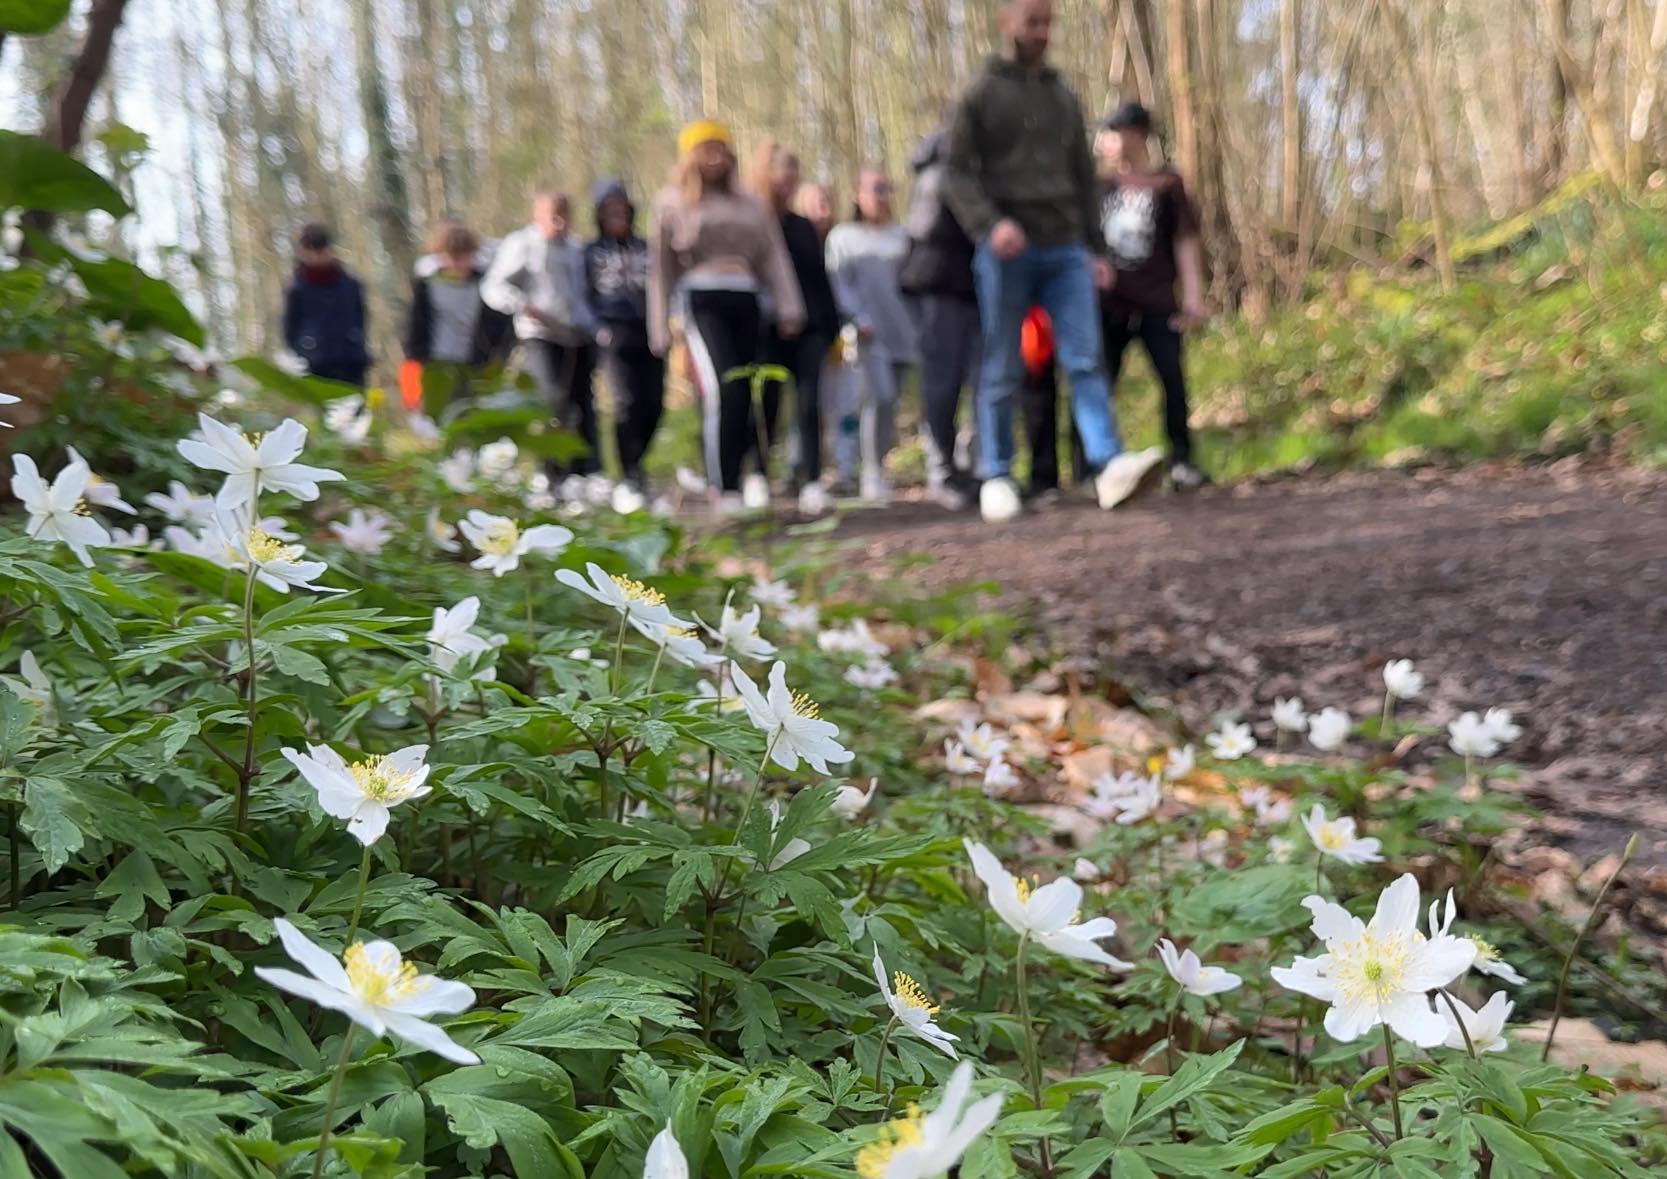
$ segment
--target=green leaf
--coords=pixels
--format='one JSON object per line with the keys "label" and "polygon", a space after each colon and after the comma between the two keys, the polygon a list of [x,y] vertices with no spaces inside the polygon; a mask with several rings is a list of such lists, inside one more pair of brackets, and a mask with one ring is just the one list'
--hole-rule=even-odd
{"label": "green leaf", "polygon": [[246,356],[230,362],[231,366],[250,378],[269,391],[294,402],[321,406],[359,392],[356,386],[312,376],[287,373],[268,360],[257,356]]}
{"label": "green leaf", "polygon": [[49,777],[39,777],[28,780],[20,825],[40,855],[47,872],[57,872],[84,844],[83,827],[91,821],[80,801],[63,781]]}
{"label": "green leaf", "polygon": [[169,284],[148,274],[133,263],[114,257],[96,260],[72,257],[71,266],[88,289],[87,306],[94,314],[119,321],[132,330],[141,331],[154,328],[168,332],[198,347],[207,344],[204,330]]}
{"label": "green leaf", "polygon": [[[119,218],[132,211],[112,185],[94,171],[35,136],[0,130],[0,208],[40,209],[59,214],[79,213],[101,210]],[[4,30],[4,15],[0,12],[0,30]]]}
{"label": "green leaf", "polygon": [[1148,1101],[1142,1103],[1134,1124],[1139,1125],[1206,1089],[1236,1061],[1246,1042],[1241,1039],[1220,1052],[1204,1057],[1191,1057],[1167,1080],[1160,1086]]}
{"label": "green leaf", "polygon": [[[0,0],[0,32],[32,36],[44,34],[58,26],[66,17],[71,7],[72,0]],[[0,177],[5,176],[4,166],[0,164]]]}
{"label": "green leaf", "polygon": [[144,902],[147,898],[165,911],[171,904],[171,896],[149,856],[143,850],[134,850],[99,884],[94,896],[116,898],[108,913],[110,920],[122,922],[135,922],[144,909]]}
{"label": "green leaf", "polygon": [[469,1146],[482,1150],[500,1144],[509,1156],[518,1176],[541,1176],[576,1175],[583,1179],[583,1171],[574,1172],[562,1156],[562,1148],[547,1122],[535,1112],[513,1102],[431,1086],[429,1090],[430,1099],[446,1113],[450,1129],[461,1136]]}

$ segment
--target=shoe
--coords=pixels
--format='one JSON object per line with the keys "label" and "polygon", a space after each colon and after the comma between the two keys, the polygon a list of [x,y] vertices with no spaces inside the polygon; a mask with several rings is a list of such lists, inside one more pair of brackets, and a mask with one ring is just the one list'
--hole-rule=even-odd
{"label": "shoe", "polygon": [[1027,507],[1037,510],[1047,510],[1057,505],[1061,498],[1060,488],[1054,487],[1045,487],[1038,489],[1029,489],[1024,493],[1023,498]]}
{"label": "shoe", "polygon": [[646,506],[646,498],[640,488],[632,483],[622,481],[614,487],[611,497],[611,505],[614,511],[621,515],[630,515],[640,511]]}
{"label": "shoe", "polygon": [[1163,455],[1157,447],[1142,451],[1124,453],[1111,460],[1095,479],[1095,484],[1099,505],[1103,510],[1110,510],[1128,501],[1150,485],[1154,476],[1159,470]]}
{"label": "shoe", "polygon": [[769,482],[763,474],[753,473],[743,478],[741,496],[744,506],[751,510],[762,510],[769,507],[771,496]]}
{"label": "shoe", "polygon": [[1212,481],[1208,475],[1190,462],[1176,462],[1171,465],[1168,472],[1168,478],[1171,485],[1176,491],[1185,492],[1192,491],[1211,485]]}
{"label": "shoe", "polygon": [[856,497],[857,487],[855,481],[850,477],[842,475],[835,479],[828,489],[829,497],[837,501]]}
{"label": "shoe", "polygon": [[883,475],[866,473],[862,476],[860,494],[865,503],[881,506],[891,503],[892,491],[889,483]]}
{"label": "shoe", "polygon": [[1022,504],[1017,487],[1011,478],[1001,477],[985,481],[980,491],[980,509],[982,517],[986,522],[995,523],[1009,521],[1021,515]]}
{"label": "shoe", "polygon": [[741,493],[731,492],[723,492],[714,502],[714,512],[720,518],[734,518],[748,514],[750,510]]}
{"label": "shoe", "polygon": [[825,488],[819,482],[810,482],[800,489],[798,496],[798,510],[803,517],[818,517],[828,512],[831,506],[830,498]]}

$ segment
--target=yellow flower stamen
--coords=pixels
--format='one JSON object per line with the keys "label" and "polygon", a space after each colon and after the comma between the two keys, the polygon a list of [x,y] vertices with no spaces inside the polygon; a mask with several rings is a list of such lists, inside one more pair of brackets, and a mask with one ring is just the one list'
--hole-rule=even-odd
{"label": "yellow flower stamen", "polygon": [[1331,973],[1337,988],[1340,1004],[1356,1004],[1366,1001],[1381,1003],[1390,996],[1405,989],[1403,985],[1414,949],[1420,939],[1397,933],[1386,936],[1367,931],[1357,940],[1346,943],[1330,942],[1327,947],[1334,963]]}
{"label": "yellow flower stamen", "polygon": [[349,766],[349,772],[358,787],[367,798],[380,802],[399,802],[408,797],[417,777],[414,771],[390,768],[386,755],[378,755]]}
{"label": "yellow flower stamen", "polygon": [[923,1126],[924,1116],[917,1106],[910,1104],[906,1117],[891,1121],[882,1127],[878,1139],[858,1152],[856,1163],[858,1175],[863,1179],[883,1179],[892,1159],[903,1149],[921,1144],[924,1138]]}
{"label": "yellow flower stamen", "polygon": [[1014,882],[1017,898],[1021,904],[1028,903],[1034,889],[1039,886],[1039,877],[1028,878],[1015,877]]}
{"label": "yellow flower stamen", "polygon": [[819,719],[820,715],[819,705],[804,692],[796,692],[792,694],[791,705],[792,712],[798,716],[809,719]]}
{"label": "yellow flower stamen", "polygon": [[1465,940],[1471,942],[1476,948],[1476,960],[1477,964],[1501,960],[1499,952],[1493,945],[1479,936],[1473,934],[1465,936]]}
{"label": "yellow flower stamen", "polygon": [[1318,835],[1318,843],[1322,848],[1332,851],[1340,851],[1347,847],[1350,841],[1342,829],[1333,824],[1326,824],[1320,827]]}
{"label": "yellow flower stamen", "polygon": [[481,552],[495,556],[507,556],[516,549],[520,536],[519,526],[513,520],[501,519],[491,523],[485,528],[483,536],[478,546]]}
{"label": "yellow flower stamen", "polygon": [[670,627],[665,630],[668,636],[677,638],[686,639],[694,638],[698,637],[696,632],[693,628],[681,627]]}
{"label": "yellow flower stamen", "polygon": [[643,602],[651,606],[663,606],[666,602],[665,597],[658,591],[632,578],[612,574],[612,580],[628,600]]}
{"label": "yellow flower stamen", "polygon": [[929,1015],[936,1015],[941,1008],[933,1003],[920,984],[912,976],[897,970],[894,974],[894,990],[898,999],[907,1007],[923,1010]]}
{"label": "yellow flower stamen", "polygon": [[351,988],[361,1001],[374,1006],[384,1006],[426,988],[427,980],[420,975],[414,963],[400,961],[393,973],[386,972],[371,961],[363,942],[354,942],[343,955],[343,963]]}
{"label": "yellow flower stamen", "polygon": [[246,545],[249,557],[258,564],[283,563],[296,563],[304,553],[302,547],[297,545],[286,545],[259,528],[252,528],[249,532]]}

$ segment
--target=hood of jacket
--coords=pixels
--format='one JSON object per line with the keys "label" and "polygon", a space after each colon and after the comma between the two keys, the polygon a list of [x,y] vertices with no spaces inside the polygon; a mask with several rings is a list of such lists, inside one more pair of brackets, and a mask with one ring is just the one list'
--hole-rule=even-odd
{"label": "hood of jacket", "polygon": [[630,225],[628,236],[635,233],[636,225],[636,208],[623,181],[617,178],[607,178],[596,183],[592,188],[591,197],[593,205],[593,214],[600,235],[602,205],[612,198],[622,200],[625,204]]}

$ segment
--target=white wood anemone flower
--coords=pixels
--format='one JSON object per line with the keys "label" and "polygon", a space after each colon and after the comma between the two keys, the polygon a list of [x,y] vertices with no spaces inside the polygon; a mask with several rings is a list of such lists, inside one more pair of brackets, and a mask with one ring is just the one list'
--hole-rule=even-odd
{"label": "white wood anemone flower", "polygon": [[559,569],[554,576],[560,583],[579,592],[619,614],[638,632],[658,644],[663,628],[693,629],[693,623],[674,615],[660,592],[632,578],[608,573],[592,561],[586,565],[586,576],[570,569]]}
{"label": "white wood anemone flower", "polygon": [[959,1059],[953,1043],[958,1037],[941,1029],[932,1019],[940,1009],[913,977],[901,971],[895,972],[890,983],[879,950],[876,946],[873,962],[875,977],[882,995],[893,1016],[904,1030],[943,1052],[952,1059]]}
{"label": "white wood anemone flower", "polygon": [[731,664],[731,678],[752,723],[766,736],[769,759],[788,771],[796,770],[801,759],[823,775],[831,774],[830,764],[843,764],[854,760],[854,754],[838,743],[839,726],[820,718],[819,706],[806,695],[789,691],[785,682],[785,665],[778,660],[770,670],[767,691],[761,692],[751,678],[736,665]]}
{"label": "white wood anemone flower", "polygon": [[1509,745],[1522,735],[1522,729],[1514,720],[1513,712],[1508,709],[1494,707],[1487,710],[1483,718],[1483,723],[1500,746]]}
{"label": "white wood anemone flower", "polygon": [[338,1011],[379,1038],[386,1033],[456,1063],[469,1065],[481,1063],[477,1054],[453,1041],[445,1031],[426,1021],[436,1014],[459,1014],[475,1002],[475,993],[466,984],[420,973],[414,963],[404,962],[397,947],[388,941],[354,942],[339,961],[282,917],[272,922],[286,953],[307,971],[307,976],[282,968],[256,967],[254,973],[269,984],[328,1009]]}
{"label": "white wood anemone flower", "polygon": [[522,557],[530,555],[552,558],[560,554],[574,539],[572,531],[560,525],[537,525],[523,530],[514,519],[488,513],[480,509],[473,509],[457,526],[480,555],[471,564],[472,568],[491,571],[498,578],[518,568]]}
{"label": "white wood anemone flower", "polygon": [[145,495],[143,503],[163,513],[171,523],[181,524],[197,528],[205,527],[213,518],[215,509],[213,497],[194,492],[177,480],[169,481],[169,493],[153,492]]}
{"label": "white wood anemone flower", "polygon": [[[1476,947],[1476,958],[1471,967],[1477,973],[1496,978],[1510,985],[1523,986],[1528,980],[1501,957],[1496,947],[1476,934],[1459,934]],[[1440,901],[1432,901],[1429,912],[1429,924],[1432,934],[1449,934],[1459,917],[1453,890],[1448,889],[1444,910]]]}
{"label": "white wood anemone flower", "polygon": [[1432,1008],[1429,992],[1448,986],[1470,968],[1477,954],[1473,943],[1439,931],[1427,939],[1418,928],[1420,901],[1418,883],[1407,873],[1382,890],[1371,922],[1363,922],[1340,906],[1314,894],[1302,901],[1313,915],[1312,933],[1324,942],[1326,953],[1314,958],[1297,957],[1291,967],[1274,967],[1270,974],[1282,987],[1331,1003],[1323,1021],[1326,1031],[1335,1039],[1348,1044],[1381,1024],[1417,1046],[1428,1048],[1445,1042],[1448,1022]]}
{"label": "white wood anemone flower", "polygon": [[1242,985],[1242,977],[1216,966],[1204,966],[1196,953],[1191,948],[1179,952],[1168,938],[1157,941],[1157,952],[1171,978],[1186,991],[1198,996],[1205,997],[1234,990]]}
{"label": "white wood anemone flower", "polygon": [[88,480],[84,498],[92,506],[114,510],[135,516],[136,510],[122,498],[118,487],[115,483],[100,476],[91,470],[85,459],[72,447],[65,447],[71,463],[78,463],[89,467]]}
{"label": "white wood anemone flower", "polygon": [[305,754],[286,747],[280,751],[316,792],[320,806],[329,816],[346,821],[348,832],[367,847],[384,835],[393,806],[430,794],[433,788],[426,783],[431,769],[425,762],[428,745],[417,745],[350,764],[328,746],[309,745]]}
{"label": "white wood anemone flower", "polygon": [[1454,753],[1466,758],[1491,758],[1499,752],[1501,745],[1496,727],[1489,724],[1478,712],[1464,712],[1449,725],[1450,747]]}
{"label": "white wood anemone flower", "polygon": [[27,514],[26,535],[34,540],[64,543],[84,567],[92,567],[94,563],[88,549],[110,545],[110,535],[102,524],[89,516],[85,495],[92,474],[83,461],[70,462],[49,485],[41,476],[33,459],[25,454],[13,454],[12,459],[14,473],[9,483],[14,497],[21,502]]}
{"label": "white wood anemone flower", "polygon": [[44,725],[51,722],[54,709],[54,699],[52,685],[32,651],[25,650],[21,656],[18,667],[20,678],[0,675],[0,685],[4,685],[17,699],[31,710],[34,719]]}
{"label": "white wood anemone flower", "polygon": [[1363,838],[1357,835],[1355,819],[1351,817],[1340,817],[1334,820],[1328,819],[1323,806],[1316,804],[1302,822],[1315,846],[1322,855],[1335,858],[1347,864],[1356,866],[1364,864],[1381,862],[1384,857],[1380,854],[1381,842],[1378,838]]}
{"label": "white wood anemone flower", "polygon": [[1403,700],[1415,699],[1423,692],[1425,684],[1424,675],[1415,670],[1413,662],[1408,659],[1397,659],[1386,662],[1382,674],[1386,692],[1392,698]]}
{"label": "white wood anemone flower", "polygon": [[1283,732],[1306,732],[1308,725],[1308,718],[1302,697],[1278,697],[1271,711],[1271,718],[1277,729]]}
{"label": "white wood anemone flower", "polygon": [[[8,393],[0,392],[0,405],[11,405],[20,403],[22,399],[20,397]],[[0,427],[9,428],[15,428],[13,424],[9,422],[0,421]]]}
{"label": "white wood anemone flower", "polygon": [[751,660],[761,660],[776,654],[777,647],[765,639],[758,633],[763,611],[756,603],[751,609],[743,613],[736,610],[730,602],[725,601],[717,628],[701,623],[726,656]]}
{"label": "white wood anemone flower", "polygon": [[962,840],[978,878],[984,883],[991,908],[1016,932],[1061,955],[1089,961],[1118,970],[1133,970],[1133,964],[1116,958],[1097,945],[1098,940],[1116,935],[1116,921],[1104,916],[1077,924],[1083,893],[1081,884],[1065,876],[1038,887],[1009,873],[983,844]]}
{"label": "white wood anemone flower", "polygon": [[215,499],[223,509],[247,505],[252,509],[260,494],[268,492],[287,492],[306,502],[319,498],[319,483],[345,479],[343,473],[295,462],[305,447],[307,428],[294,419],[286,419],[272,431],[252,438],[203,413],[199,413],[200,438],[192,437],[180,440],[176,448],[183,457],[199,468],[224,473],[227,477]]}
{"label": "white wood anemone flower", "polygon": [[865,793],[860,787],[848,783],[840,787],[830,806],[833,813],[848,821],[854,821],[866,810],[876,793],[878,784],[878,778],[871,778],[868,789]]}
{"label": "white wood anemone flower", "polygon": [[454,554],[460,552],[462,547],[457,540],[459,533],[457,527],[441,517],[439,506],[437,505],[430,509],[425,522],[429,539],[439,551]]}
{"label": "white wood anemone flower", "polygon": [[1004,1097],[997,1093],[968,1105],[974,1072],[971,1062],[958,1064],[936,1109],[925,1114],[912,1106],[907,1115],[881,1126],[878,1139],[858,1152],[855,1168],[861,1179],[935,1179],[948,1173],[998,1116]]}
{"label": "white wood anemone flower", "polygon": [[1347,713],[1334,707],[1328,707],[1308,717],[1308,731],[1310,743],[1323,752],[1334,752],[1341,748],[1346,740],[1352,726],[1352,720]]}
{"label": "white wood anemone flower", "polygon": [[660,626],[656,627],[639,628],[650,641],[675,663],[691,669],[704,669],[718,666],[728,661],[724,655],[709,651],[694,627]]}
{"label": "white wood anemone flower", "polygon": [[759,575],[755,580],[749,594],[753,601],[776,610],[783,610],[794,606],[796,601],[795,591],[783,580],[771,580]]}
{"label": "white wood anemone flower", "polygon": [[368,556],[378,556],[393,537],[392,520],[383,512],[376,509],[367,512],[359,508],[352,508],[346,521],[332,521],[329,527],[345,550],[352,553]]}
{"label": "white wood anemone flower", "polygon": [[[474,633],[473,628],[478,620],[480,599],[471,595],[450,608],[435,607],[430,630],[425,637],[430,646],[431,660],[444,672],[451,673],[462,660],[480,655],[504,645],[507,640],[501,633],[487,638]],[[470,678],[478,681],[489,682],[495,678],[495,670],[489,666],[478,667]]]}
{"label": "white wood anemone flower", "polygon": [[670,1120],[654,1138],[645,1157],[642,1179],[689,1179],[691,1173],[689,1164],[673,1133]]}
{"label": "white wood anemone flower", "polygon": [[1196,767],[1196,750],[1194,745],[1188,744],[1178,749],[1172,749],[1168,751],[1163,769],[1164,775],[1169,781],[1177,781],[1188,777]]}
{"label": "white wood anemone flower", "polygon": [[1206,736],[1205,741],[1212,754],[1220,760],[1237,760],[1255,751],[1257,743],[1249,725],[1244,723],[1224,722],[1219,730]]}
{"label": "white wood anemone flower", "polygon": [[259,524],[251,526],[244,524],[240,516],[223,513],[202,537],[203,555],[209,555],[217,544],[223,546],[227,557],[217,562],[239,571],[253,567],[257,581],[285,594],[293,587],[320,593],[341,593],[345,590],[315,585],[315,580],[329,570],[325,562],[304,560],[305,550],[301,545],[285,543]]}
{"label": "white wood anemone flower", "polygon": [[[1514,1006],[1503,991],[1495,992],[1481,1008],[1473,1009],[1456,997],[1450,996],[1437,1000],[1436,1009],[1447,1023],[1448,1033],[1442,1046],[1463,1051],[1470,1047],[1477,1053],[1506,1051],[1509,1046],[1504,1031]],[[1450,998],[1453,1007],[1447,1006]]]}

